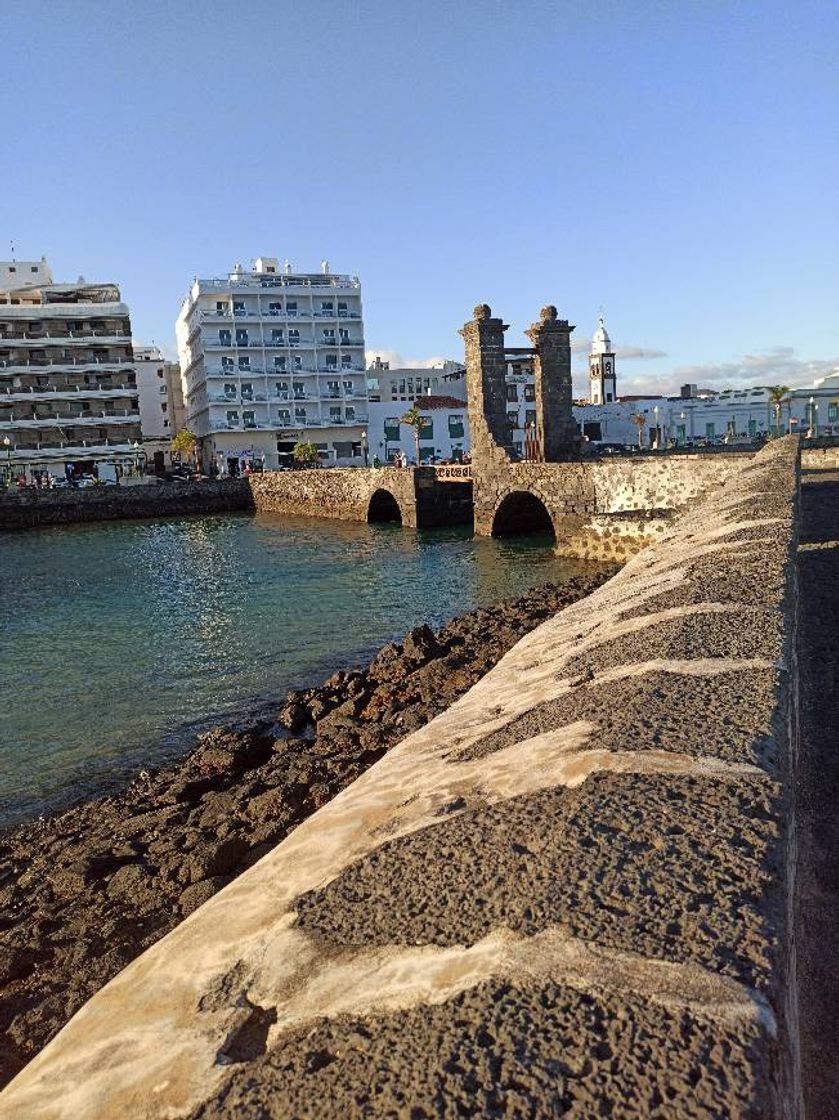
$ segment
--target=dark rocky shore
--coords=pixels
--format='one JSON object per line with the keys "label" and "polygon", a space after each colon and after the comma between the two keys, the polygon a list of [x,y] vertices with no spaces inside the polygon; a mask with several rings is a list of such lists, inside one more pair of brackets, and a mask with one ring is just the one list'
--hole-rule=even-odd
{"label": "dark rocky shore", "polygon": [[566,583],[546,585],[451,621],[435,634],[426,625],[410,632],[401,644],[385,646],[366,669],[335,673],[322,686],[290,694],[275,723],[257,721],[245,727],[218,727],[200,736],[193,752],[175,767],[141,774],[125,792],[81,804],[48,820],[31,821],[0,836],[0,1032],[0,1086],[10,1080],[93,994],[129,962],[230,881],[262,857],[302,821],[360,775],[397,742],[447,708],[495,664],[526,633],[566,605],[590,593],[614,573],[614,566],[600,565]]}

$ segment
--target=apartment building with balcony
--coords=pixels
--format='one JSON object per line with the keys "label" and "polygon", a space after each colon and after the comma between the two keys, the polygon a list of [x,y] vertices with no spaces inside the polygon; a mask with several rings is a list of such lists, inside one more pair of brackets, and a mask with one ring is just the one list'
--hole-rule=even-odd
{"label": "apartment building with balcony", "polygon": [[141,431],[129,309],[121,300],[119,288],[114,283],[90,283],[81,278],[75,283],[55,283],[47,261],[0,261],[0,465],[7,476],[25,474],[28,479],[47,473],[57,476],[97,472],[104,477],[137,463]]}
{"label": "apartment building with balcony", "polygon": [[368,422],[368,395],[365,369],[361,287],[358,277],[330,273],[327,261],[319,273],[296,273],[275,258],[259,257],[248,272],[238,265],[226,277],[194,280],[175,322],[187,426],[198,438],[203,466],[224,473],[236,472],[248,461],[274,470],[288,461],[298,439],[315,443],[325,464],[349,464],[362,462],[362,434]]}

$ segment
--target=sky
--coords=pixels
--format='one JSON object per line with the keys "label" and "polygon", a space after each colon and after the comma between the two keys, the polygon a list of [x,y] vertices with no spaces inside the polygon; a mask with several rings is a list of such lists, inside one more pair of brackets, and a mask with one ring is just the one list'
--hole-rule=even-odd
{"label": "sky", "polygon": [[255,0],[242,4],[179,0],[53,0],[39,5],[0,0],[0,79],[4,108],[0,202],[0,258],[49,259],[57,279],[114,280],[130,307],[136,340],[174,349],[174,318],[193,276],[217,276],[264,253],[311,272],[326,258],[334,271],[361,277],[368,351],[407,364],[463,355],[458,329],[484,301],[509,324],[508,344],[525,345],[524,331],[548,302],[575,325],[575,382],[584,384],[587,347],[602,309],[618,358],[619,392],[669,391],[681,384],[808,384],[839,364],[839,6],[832,3],[632,0],[574,2]]}

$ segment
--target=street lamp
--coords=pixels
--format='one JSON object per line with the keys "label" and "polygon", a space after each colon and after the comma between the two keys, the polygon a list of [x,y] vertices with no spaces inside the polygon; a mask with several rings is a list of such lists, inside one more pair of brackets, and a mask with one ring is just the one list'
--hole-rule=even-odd
{"label": "street lamp", "polygon": [[4,436],[3,443],[6,449],[7,455],[7,485],[11,485],[11,469],[10,465],[11,447],[11,440],[9,436]]}
{"label": "street lamp", "polygon": [[361,433],[361,441],[364,466],[367,467],[369,458],[369,451],[367,439],[367,432],[364,428]]}
{"label": "street lamp", "polygon": [[655,448],[656,450],[660,449],[660,441],[659,418],[659,406],[654,406],[655,430]]}
{"label": "street lamp", "polygon": [[815,418],[816,405],[814,396],[809,397],[809,425],[807,434],[807,438],[813,438],[814,434]]}

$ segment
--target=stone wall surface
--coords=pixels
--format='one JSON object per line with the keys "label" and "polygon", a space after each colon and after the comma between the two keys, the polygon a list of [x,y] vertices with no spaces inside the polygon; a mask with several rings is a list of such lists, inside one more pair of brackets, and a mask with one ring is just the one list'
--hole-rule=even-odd
{"label": "stone wall surface", "polygon": [[29,529],[47,525],[122,519],[141,519],[190,514],[253,509],[250,490],[245,480],[230,479],[198,483],[154,482],[136,486],[102,486],[89,488],[45,491],[25,490],[0,496],[0,530]]}
{"label": "stone wall surface", "polygon": [[785,438],[740,466],[716,493],[671,524],[659,543],[632,558],[613,580],[531,632],[451,708],[417,731],[101,990],[0,1096],[0,1118],[50,1118],[395,1117],[753,1117],[798,1117],[794,963],[788,917],[795,835],[790,823],[790,772],[797,706],[795,546],[798,492],[797,442]]}
{"label": "stone wall surface", "polygon": [[384,489],[391,493],[399,505],[403,525],[416,527],[416,512],[414,471],[400,468],[330,468],[332,469],[275,472],[251,476],[250,482],[257,511],[360,521],[366,521],[371,498],[377,489]]}

